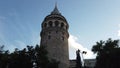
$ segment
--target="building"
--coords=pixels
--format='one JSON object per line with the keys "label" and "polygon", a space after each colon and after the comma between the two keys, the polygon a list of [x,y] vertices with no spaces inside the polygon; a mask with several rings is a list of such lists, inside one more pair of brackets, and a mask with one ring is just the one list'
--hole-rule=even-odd
{"label": "building", "polygon": [[94,68],[95,67],[96,59],[85,59],[84,62],[85,66],[90,68]]}
{"label": "building", "polygon": [[46,50],[48,51],[48,57],[51,62],[52,59],[56,59],[55,60],[60,62],[59,64],[59,68],[69,68],[69,58],[68,45],[68,41],[69,35],[68,30],[69,26],[64,16],[62,16],[57,7],[57,5],[55,5],[55,7],[53,11],[49,15],[45,17],[44,22],[43,20],[41,27],[42,25],[42,30],[40,34],[41,38],[41,46],[46,46]]}
{"label": "building", "polygon": [[70,68],[76,68],[76,59],[72,60],[70,60]]}
{"label": "building", "polygon": [[[84,66],[86,66],[86,68],[94,68],[95,67],[96,59],[84,59]],[[76,68],[76,59],[72,59],[74,60],[70,60],[70,68]]]}

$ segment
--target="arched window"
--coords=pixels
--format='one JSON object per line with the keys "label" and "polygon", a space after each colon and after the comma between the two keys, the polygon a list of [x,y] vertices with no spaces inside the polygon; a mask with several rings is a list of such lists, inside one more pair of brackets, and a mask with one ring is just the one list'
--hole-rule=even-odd
{"label": "arched window", "polygon": [[45,22],[44,27],[47,27],[47,23],[46,24]]}
{"label": "arched window", "polygon": [[58,27],[59,23],[58,21],[55,21],[55,26]]}
{"label": "arched window", "polygon": [[55,32],[58,33],[58,31]]}
{"label": "arched window", "polygon": [[61,23],[61,27],[63,28],[64,27],[64,23]]}
{"label": "arched window", "polygon": [[52,27],[53,22],[51,21],[49,21],[49,26]]}

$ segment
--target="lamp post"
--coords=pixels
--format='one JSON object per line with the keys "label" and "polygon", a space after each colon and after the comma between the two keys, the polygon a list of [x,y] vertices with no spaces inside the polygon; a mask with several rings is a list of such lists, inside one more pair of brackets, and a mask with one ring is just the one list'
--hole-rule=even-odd
{"label": "lamp post", "polygon": [[85,67],[85,63],[84,59],[83,54],[87,54],[87,52],[86,51],[82,51],[81,54],[82,54],[83,62],[83,67],[85,68],[86,66]]}

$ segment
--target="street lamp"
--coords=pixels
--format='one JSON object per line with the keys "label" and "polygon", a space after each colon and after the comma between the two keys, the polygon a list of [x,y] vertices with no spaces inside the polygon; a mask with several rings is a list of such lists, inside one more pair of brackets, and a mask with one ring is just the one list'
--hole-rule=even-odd
{"label": "street lamp", "polygon": [[85,51],[83,51],[81,52],[83,60],[83,64],[84,68],[85,68],[85,63],[84,59],[83,54],[87,54],[87,52]]}

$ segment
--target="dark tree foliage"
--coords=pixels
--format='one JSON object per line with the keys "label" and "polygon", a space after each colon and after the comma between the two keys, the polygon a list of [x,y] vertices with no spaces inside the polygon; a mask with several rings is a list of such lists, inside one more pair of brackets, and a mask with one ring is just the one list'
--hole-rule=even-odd
{"label": "dark tree foliage", "polygon": [[54,59],[50,60],[52,61],[49,60],[47,55],[48,53],[46,49],[45,50],[45,46],[41,46],[37,45],[35,48],[35,49],[37,53],[36,52],[37,57],[37,61],[38,67],[43,68],[58,68],[58,66],[59,62]]}
{"label": "dark tree foliage", "polygon": [[82,68],[82,66],[80,54],[80,50],[77,50],[76,53],[77,57],[76,58],[76,68]]}
{"label": "dark tree foliage", "polygon": [[0,68],[5,68],[8,62],[9,55],[9,51],[8,50],[4,51],[4,45],[0,46]]}
{"label": "dark tree foliage", "polygon": [[24,50],[17,50],[19,51],[16,50],[12,53],[11,54],[9,61],[9,68],[32,68],[31,55],[30,57],[29,53],[27,53],[26,49],[22,49]]}
{"label": "dark tree foliage", "polygon": [[0,46],[0,68],[33,68],[34,65],[34,68],[58,68],[58,64],[60,64],[55,60],[49,61],[47,55],[48,52],[46,51],[44,46],[42,46],[36,45],[35,47],[31,46],[27,46],[27,47],[21,50],[20,50],[16,48],[14,52],[10,53],[9,52],[7,49],[6,51],[2,48],[4,48],[4,46]]}
{"label": "dark tree foliage", "polygon": [[40,46],[38,45],[35,47],[37,58],[38,61],[37,62],[38,66],[42,68],[47,68],[49,61],[47,55],[48,52],[46,51],[44,46]]}
{"label": "dark tree foliage", "polygon": [[106,41],[102,41],[95,43],[97,44],[92,47],[92,51],[95,53],[97,53],[96,61],[97,59],[96,64],[95,68],[120,68],[120,48],[118,44],[119,40],[115,40],[109,39]]}

